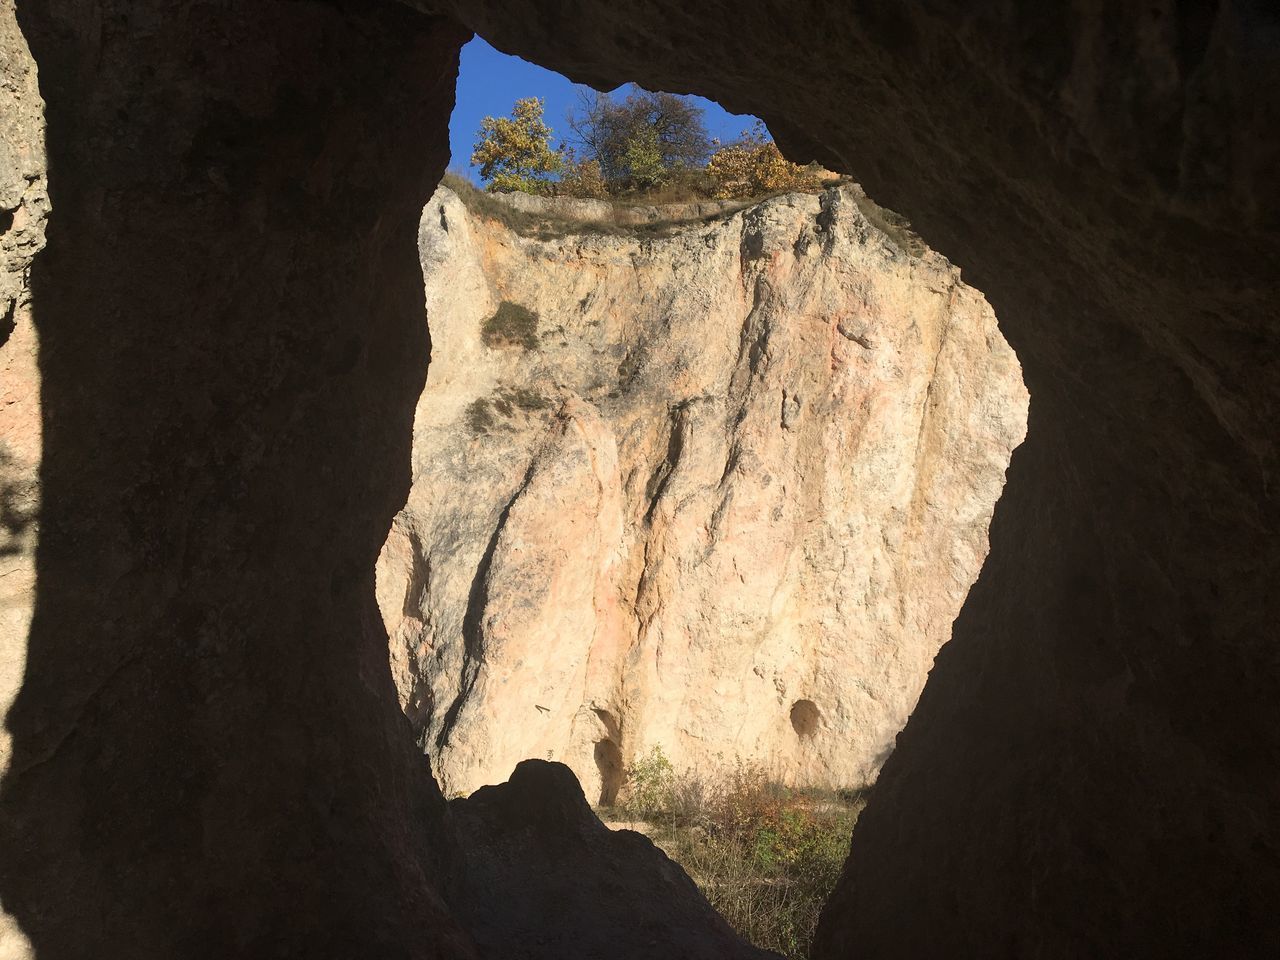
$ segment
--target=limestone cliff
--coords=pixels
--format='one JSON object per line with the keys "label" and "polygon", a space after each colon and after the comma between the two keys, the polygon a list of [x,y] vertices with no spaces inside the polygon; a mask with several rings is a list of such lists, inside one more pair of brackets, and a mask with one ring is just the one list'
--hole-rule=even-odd
{"label": "limestone cliff", "polygon": [[675,765],[709,772],[744,760],[788,782],[834,786],[869,783],[890,751],[986,553],[988,525],[1012,450],[1024,436],[1028,400],[1017,362],[982,295],[961,282],[958,269],[888,222],[854,184],[739,207],[627,211],[635,227],[606,224],[597,205],[517,198],[468,202],[443,186],[424,210],[420,235],[433,358],[414,427],[413,487],[378,561],[378,593],[401,697],[447,793],[499,782],[526,756],[562,760],[577,773],[592,800],[612,798],[626,763],[659,745]]}

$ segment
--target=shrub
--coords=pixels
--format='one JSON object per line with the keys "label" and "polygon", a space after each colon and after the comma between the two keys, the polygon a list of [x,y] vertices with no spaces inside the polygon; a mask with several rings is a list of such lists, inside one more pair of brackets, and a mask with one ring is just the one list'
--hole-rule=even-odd
{"label": "shrub", "polygon": [[817,168],[798,165],[786,160],[760,123],[753,131],[745,132],[737,142],[721,148],[708,160],[707,171],[717,183],[717,196],[723,199],[745,199],[783,191],[805,191],[818,189],[821,184],[821,173]]}
{"label": "shrub", "polygon": [[577,160],[570,151],[566,156],[566,161],[564,171],[556,186],[555,193],[560,196],[584,199],[596,199],[601,200],[609,198],[609,191],[598,161],[589,159]]}
{"label": "shrub", "polygon": [[642,819],[656,821],[661,820],[670,808],[671,793],[675,779],[674,769],[659,745],[655,746],[646,756],[636,762],[627,773],[624,783],[626,800],[624,808],[628,813]]}
{"label": "shrub", "polygon": [[814,804],[802,797],[750,776],[722,802],[706,833],[688,835],[675,845],[671,855],[684,865],[712,904],[738,932],[758,946],[779,951],[789,958],[807,958],[821,909],[842,871],[857,810],[840,803]]}
{"label": "shrub", "polygon": [[538,315],[526,307],[510,301],[502,301],[495,313],[484,321],[481,328],[482,341],[489,347],[498,347],[512,345],[519,346],[526,350],[536,349],[539,343],[537,333]]}
{"label": "shrub", "polygon": [[669,170],[661,186],[651,191],[644,199],[646,203],[660,204],[694,202],[715,199],[718,184],[703,166],[681,166]]}
{"label": "shrub", "polygon": [[779,786],[758,766],[741,764],[719,782],[712,783],[693,773],[677,773],[659,746],[653,749],[627,772],[624,813],[656,825],[654,841],[685,868],[711,903],[739,933],[760,947],[779,951],[789,958],[807,957],[820,912],[844,865],[854,822],[862,805],[861,791],[798,791]]}

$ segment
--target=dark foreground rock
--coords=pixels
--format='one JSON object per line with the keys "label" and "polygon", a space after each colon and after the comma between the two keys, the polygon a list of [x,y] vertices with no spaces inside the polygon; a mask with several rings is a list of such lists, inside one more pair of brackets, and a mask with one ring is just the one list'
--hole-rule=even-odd
{"label": "dark foreground rock", "polygon": [[745,944],[712,908],[684,871],[641,833],[606,828],[592,812],[572,771],[563,764],[539,760],[522,761],[505,784],[482,787],[469,797],[452,801],[448,807],[467,853],[463,876],[450,899],[457,915],[475,939],[481,956],[495,960],[653,960],[767,960],[778,955]]}

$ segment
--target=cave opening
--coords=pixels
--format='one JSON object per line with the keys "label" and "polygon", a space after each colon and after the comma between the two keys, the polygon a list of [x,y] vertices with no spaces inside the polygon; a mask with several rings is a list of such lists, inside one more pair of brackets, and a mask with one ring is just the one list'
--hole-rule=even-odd
{"label": "cave opening", "polygon": [[[1025,434],[1026,398],[1018,363],[980,292],[847,177],[786,161],[764,131],[723,139],[748,121],[704,100],[625,87],[604,95],[476,40],[463,47],[450,129],[451,171],[424,210],[418,237],[433,355],[415,415],[411,490],[378,563],[379,596],[415,595],[413,607],[381,600],[400,690],[432,688],[434,710],[414,718],[419,741],[438,745],[435,772],[451,795],[501,781],[523,757],[553,756],[571,765],[589,795],[617,797],[594,758],[600,742],[622,750],[624,769],[655,748],[676,765],[724,774],[735,761],[761,765],[782,784],[859,790],[872,781],[924,685],[923,665],[942,643],[986,552],[986,530],[1010,454]],[[833,650],[837,692],[829,718],[799,691],[815,662]],[[661,661],[672,642],[685,644],[680,681],[664,690],[640,678],[636,664]],[[505,677],[502,710],[483,706],[488,675]],[[913,653],[885,661],[878,631]],[[411,571],[453,569],[425,590]],[[694,650],[743,650],[729,665]],[[883,612],[867,608],[880,592],[894,599]],[[621,718],[631,731],[624,749],[615,731]],[[786,556],[799,549],[806,559],[789,571]],[[705,574],[684,576],[695,555]],[[462,624],[457,639],[436,624]],[[701,546],[685,531],[708,530]],[[946,558],[933,575],[924,559]],[[832,735],[814,742],[821,721]]]}
{"label": "cave opening", "polygon": [[798,737],[808,739],[816,735],[821,718],[821,712],[813,700],[803,699],[797,701],[791,706],[790,717],[791,725]]}
{"label": "cave opening", "polygon": [[[986,553],[988,524],[1010,455],[1025,432],[1026,396],[1017,362],[985,301],[896,214],[877,205],[850,178],[786,160],[761,126],[730,141],[711,134],[745,122],[708,102],[629,87],[601,95],[474,40],[462,52],[448,174],[424,210],[418,235],[433,351],[413,430],[413,484],[378,564],[379,593],[398,598],[411,569],[402,546],[410,542],[418,568],[453,571],[422,592],[410,618],[403,603],[383,605],[398,685],[433,690],[435,711],[415,715],[415,729],[448,796],[503,782],[527,756],[565,763],[607,822],[636,823],[636,798],[660,783],[667,804],[721,795],[738,775],[780,789],[857,797],[877,776]],[[802,693],[822,660],[831,713]],[[848,834],[850,809],[834,799],[832,828]],[[688,125],[658,130],[669,113],[693,124]],[[885,636],[909,652],[885,658]],[[438,625],[462,624],[457,643]]]}
{"label": "cave opening", "polygon": [[600,777],[600,789],[598,805],[602,807],[610,807],[616,802],[625,775],[622,752],[619,746],[612,740],[602,740],[597,742],[593,750],[594,758]]}
{"label": "cave opening", "polygon": [[[12,0],[0,5],[5,243],[0,336],[4,484],[28,522],[0,548],[1,628],[0,953],[25,956],[247,954],[457,956],[752,956],[699,909],[678,876],[574,807],[563,765],[526,761],[518,784],[444,802],[396,704],[397,685],[432,657],[479,697],[505,687],[521,732],[567,723],[583,752],[562,754],[590,775],[594,745],[606,739],[594,703],[659,739],[615,741],[630,752],[695,743],[717,710],[745,702],[744,739],[796,738],[788,708],[801,694],[822,705],[819,743],[892,737],[831,682],[845,671],[774,668],[825,643],[818,620],[796,614],[823,577],[790,591],[768,582],[774,490],[803,491],[762,446],[717,444],[763,382],[770,438],[785,449],[813,431],[827,382],[769,382],[801,344],[868,376],[911,354],[884,324],[932,262],[904,225],[853,190],[819,199],[805,231],[768,232],[788,219],[742,211],[693,228],[700,248],[673,285],[734,308],[733,338],[685,337],[676,357],[619,320],[636,298],[581,236],[617,243],[616,224],[565,231],[535,209],[525,232],[496,233],[461,202],[433,206],[438,230],[490,244],[569,247],[579,267],[534,289],[494,290],[484,270],[453,272],[458,300],[477,304],[452,342],[469,357],[436,407],[475,443],[512,453],[507,421],[547,416],[547,461],[519,463],[509,500],[459,533],[478,555],[422,567],[427,588],[457,590],[470,608],[453,621],[398,594],[391,670],[368,569],[414,482],[411,411],[428,377],[421,261],[460,253],[437,241],[412,251],[424,200],[444,172],[457,52],[472,30],[584,80],[703,92],[768,117],[791,154],[864,176],[876,197],[910,213],[1000,311],[1000,329],[958,351],[971,358],[1008,336],[1037,395],[1035,431],[1013,457],[986,564],[939,654],[895,648],[898,611],[920,632],[953,619],[954,593],[917,607],[880,588],[890,546],[912,559],[895,574],[970,562],[986,548],[877,531],[865,553],[807,540],[795,551],[877,584],[843,583],[844,606],[878,621],[858,677],[932,667],[928,685],[877,785],[825,917],[814,956],[1267,954],[1277,923],[1273,624],[1280,621],[1274,488],[1275,308],[1280,292],[1274,165],[1275,17],[1261,4],[1009,5],[995,18],[958,5],[771,5],[605,4],[498,4],[485,0],[337,3]],[[541,593],[599,611],[584,676],[614,677],[637,599],[664,656],[639,659],[634,700],[596,689],[586,712],[485,668],[511,638],[503,612],[536,609]],[[592,551],[642,523],[657,527],[651,583],[679,587],[670,569],[706,569],[688,618],[669,617],[660,595],[581,593],[581,584],[634,577],[635,554],[613,550],[591,576],[544,577],[522,562],[559,542]],[[769,297],[856,237],[899,281],[841,284],[846,303],[771,322]],[[995,469],[982,502],[952,503],[887,460],[849,485],[825,475],[833,499],[918,491],[895,510],[987,528]],[[608,330],[598,373],[570,398],[514,380],[595,321]],[[683,677],[708,633],[727,638],[760,597],[772,600],[763,664],[720,645],[725,675],[686,698]],[[727,362],[730,389],[666,396],[617,435],[606,403],[691,380],[708,353]],[[897,423],[944,444],[929,424],[976,379],[970,367]],[[489,345],[480,333],[505,299],[529,311],[520,330]],[[468,728],[467,697],[423,684],[421,702]],[[557,690],[571,657],[524,658]],[[806,464],[813,477],[852,445],[836,442]],[[712,296],[697,269],[737,269]],[[429,322],[449,341],[446,300],[435,297]],[[989,425],[1003,406],[976,404],[966,421]],[[594,513],[561,492],[599,489]],[[934,273],[931,285],[968,304],[966,291]],[[578,635],[551,617],[538,640]],[[427,622],[465,642],[428,643]],[[900,710],[916,688],[891,676]],[[625,863],[602,883],[591,865]]]}

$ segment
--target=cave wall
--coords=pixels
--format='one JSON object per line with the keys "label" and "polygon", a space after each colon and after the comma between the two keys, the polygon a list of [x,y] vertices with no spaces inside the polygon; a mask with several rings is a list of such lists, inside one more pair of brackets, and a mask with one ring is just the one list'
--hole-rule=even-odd
{"label": "cave wall", "polygon": [[[850,865],[820,929],[820,956],[1261,955],[1276,944],[1280,900],[1277,519],[1274,495],[1280,187],[1277,170],[1280,23],[1262,0],[1016,3],[705,3],[458,0],[441,6],[503,48],[584,80],[694,91],[767,118],[786,150],[856,174],[872,197],[902,212],[987,295],[1024,367],[1032,415],[991,532],[992,554],[859,825]],[[38,583],[22,688],[5,722],[13,744],[0,815],[0,898],[42,957],[98,955],[448,955],[466,950],[432,890],[451,867],[436,794],[396,706],[372,587],[373,558],[406,491],[410,418],[427,351],[412,233],[418,212],[442,168],[459,29],[378,1],[18,0],[18,20],[34,55],[47,108],[51,220],[30,277],[44,407]]]}
{"label": "cave wall", "polygon": [[457,0],[460,18],[500,48],[602,86],[633,78],[653,87],[713,96],[729,109],[761,114],[791,155],[855,174],[873,198],[911,217],[915,229],[986,294],[1022,364],[1032,399],[1028,441],[1016,452],[991,533],[992,552],[856,831],[849,865],[820,927],[818,957],[1194,955],[1266,953],[1280,936],[1280,763],[1276,506],[1277,306],[1280,302],[1278,13],[1266,3],[863,3],[559,5],[550,1]]}
{"label": "cave wall", "polygon": [[[396,704],[372,582],[374,562],[392,516],[407,494],[411,418],[429,353],[415,243],[418,214],[443,170],[461,28],[389,3],[18,0],[18,22],[32,50],[46,107],[50,213],[46,248],[31,265],[29,284],[43,402],[37,583],[22,686],[5,722],[13,744],[0,817],[0,897],[38,957],[435,956],[465,953],[432,883],[449,869],[448,845],[438,839],[442,802]],[[26,950],[13,934],[2,952]]]}

